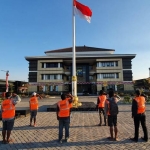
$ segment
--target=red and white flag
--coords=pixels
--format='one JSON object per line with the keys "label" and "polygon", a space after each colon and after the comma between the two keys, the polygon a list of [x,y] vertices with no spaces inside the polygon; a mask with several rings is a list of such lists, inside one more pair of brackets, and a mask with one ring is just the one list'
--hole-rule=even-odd
{"label": "red and white flag", "polygon": [[79,15],[85,19],[90,23],[91,19],[92,13],[91,9],[89,7],[82,4],[75,0],[74,0],[74,4],[73,4],[76,11]]}
{"label": "red and white flag", "polygon": [[6,92],[8,92],[9,83],[8,82],[9,71],[7,71],[6,74]]}

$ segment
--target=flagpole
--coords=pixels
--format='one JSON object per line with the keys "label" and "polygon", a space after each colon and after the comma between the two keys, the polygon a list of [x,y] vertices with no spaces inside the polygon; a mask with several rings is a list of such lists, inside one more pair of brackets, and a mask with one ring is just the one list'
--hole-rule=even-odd
{"label": "flagpole", "polygon": [[74,3],[75,1],[73,0],[73,4],[72,7],[73,5],[72,14],[72,22],[73,28],[72,26],[73,30],[72,29],[73,33],[73,41],[72,45],[73,43],[72,48],[72,95],[74,96],[73,103],[73,107],[77,108],[77,107],[82,105],[83,104],[78,102],[77,91],[77,83],[76,68],[76,54],[75,39],[75,16],[74,7]]}
{"label": "flagpole", "polygon": [[72,19],[72,23],[73,27],[72,26],[73,31],[72,29],[73,35],[73,40],[72,43],[73,41],[72,45],[73,43],[72,48],[72,93],[74,97],[77,97],[77,84],[76,69],[76,57],[75,42],[75,20],[74,5],[74,0],[73,0],[73,4],[72,7],[73,5],[72,14],[73,12],[72,16],[73,15]]}

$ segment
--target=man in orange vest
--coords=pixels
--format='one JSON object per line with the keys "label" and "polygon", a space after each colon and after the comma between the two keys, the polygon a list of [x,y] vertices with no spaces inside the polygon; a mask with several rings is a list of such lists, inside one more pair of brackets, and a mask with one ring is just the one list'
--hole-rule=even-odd
{"label": "man in orange vest", "polygon": [[[117,102],[119,101],[118,99],[114,94],[114,93],[113,89],[109,89],[108,97],[106,101],[105,109],[107,113],[108,119],[108,124],[110,132],[110,137],[106,138],[108,139],[112,141],[114,141],[112,140],[118,141],[118,135],[117,120],[117,116],[119,111],[118,110],[118,106]],[[114,139],[113,132],[115,133],[115,137]],[[114,126],[114,130],[113,128]]]}
{"label": "man in orange vest", "polygon": [[[14,124],[15,114],[15,105],[21,101],[20,97],[16,94],[14,92],[12,97],[12,94],[10,92],[6,92],[6,96],[5,94],[6,99],[2,102],[1,106],[2,116],[3,127],[2,132],[3,139],[2,143],[5,144],[9,143],[13,141],[14,140],[10,139],[11,132],[13,128]],[[7,134],[7,139],[6,137]],[[15,98],[16,97],[18,98]]]}
{"label": "man in orange vest", "polygon": [[103,90],[100,90],[100,94],[98,98],[97,99],[97,108],[99,109],[99,113],[100,121],[99,126],[103,125],[102,124],[102,115],[103,113],[104,120],[104,124],[106,127],[106,115],[104,111],[105,104],[106,100],[106,95],[105,95]]}
{"label": "man in orange vest", "polygon": [[34,119],[34,125],[33,126],[36,127],[36,119],[38,108],[38,96],[41,100],[43,98],[38,94],[34,92],[32,94],[32,98],[31,96],[29,103],[30,107],[30,125],[28,126],[32,126],[32,120]]}
{"label": "man in orange vest", "polygon": [[135,129],[134,138],[130,138],[132,141],[137,142],[138,142],[139,130],[139,129],[140,122],[142,127],[144,133],[144,137],[141,137],[143,141],[144,140],[146,143],[148,140],[148,134],[146,125],[146,121],[145,108],[146,110],[145,103],[145,97],[140,95],[140,91],[138,90],[136,90],[135,93],[136,95],[132,102],[132,117],[134,120],[134,125]]}
{"label": "man in orange vest", "polygon": [[[71,94],[65,95],[67,94],[62,94],[61,97],[62,101],[61,99],[57,104],[57,110],[56,115],[57,113],[57,118],[59,121],[59,134],[58,138],[60,143],[62,143],[63,133],[63,127],[65,127],[65,138],[66,142],[69,142],[70,141],[69,136],[69,132],[70,116],[70,103],[72,103],[73,96]],[[70,100],[68,100],[68,97],[70,97]]]}

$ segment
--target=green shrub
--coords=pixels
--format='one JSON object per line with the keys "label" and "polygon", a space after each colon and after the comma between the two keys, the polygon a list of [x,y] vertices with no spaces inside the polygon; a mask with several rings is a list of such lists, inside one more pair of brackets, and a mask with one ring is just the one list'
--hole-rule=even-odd
{"label": "green shrub", "polygon": [[128,96],[124,96],[124,98],[123,102],[126,103],[131,103],[132,101],[130,97],[131,96],[126,95]]}
{"label": "green shrub", "polygon": [[148,96],[147,101],[148,102],[150,102],[150,96]]}

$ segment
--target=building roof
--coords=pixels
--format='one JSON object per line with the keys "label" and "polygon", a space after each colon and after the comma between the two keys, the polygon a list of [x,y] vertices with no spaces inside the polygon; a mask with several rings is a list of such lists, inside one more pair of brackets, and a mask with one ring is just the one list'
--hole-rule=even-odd
{"label": "building roof", "polygon": [[[84,45],[85,46],[76,46],[76,52],[81,52],[94,51],[114,51],[116,50],[110,49],[100,48],[92,47],[88,47]],[[72,52],[72,47],[67,48],[54,50],[45,51],[45,53],[51,53],[64,52]]]}
{"label": "building roof", "polygon": [[[116,50],[111,49],[97,48],[93,47],[81,46],[80,47],[76,47],[76,58],[80,59],[83,58],[92,58],[96,59],[103,58],[130,58],[132,59],[137,55],[133,54],[114,54],[114,51]],[[72,47],[68,48],[60,49],[56,50],[46,51],[45,54],[47,55],[43,56],[26,56],[25,58],[26,60],[30,60],[47,59],[69,59],[67,58],[71,59],[72,57]]]}

